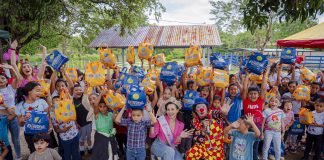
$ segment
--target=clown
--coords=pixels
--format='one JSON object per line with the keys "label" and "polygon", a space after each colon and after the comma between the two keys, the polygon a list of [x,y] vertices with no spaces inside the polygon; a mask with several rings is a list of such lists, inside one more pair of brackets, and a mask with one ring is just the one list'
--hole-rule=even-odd
{"label": "clown", "polygon": [[192,148],[190,148],[186,154],[186,160],[197,160],[201,159],[216,160],[224,160],[224,139],[223,126],[224,118],[220,111],[217,110],[213,111],[209,111],[209,105],[207,101],[203,98],[197,98],[193,107],[193,110],[195,114],[193,121],[193,125],[195,130],[194,133],[194,144]]}

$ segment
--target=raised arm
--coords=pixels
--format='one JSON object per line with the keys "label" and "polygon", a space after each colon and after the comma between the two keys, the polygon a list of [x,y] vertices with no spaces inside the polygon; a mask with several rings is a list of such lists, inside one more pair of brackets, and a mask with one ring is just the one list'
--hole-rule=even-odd
{"label": "raised arm", "polygon": [[295,65],[293,63],[291,66],[292,73],[291,74],[291,81],[294,81],[295,79]]}
{"label": "raised arm", "polygon": [[60,70],[61,72],[64,76],[67,82],[68,86],[67,86],[69,90],[69,93],[73,93],[73,86],[74,86],[73,82],[70,78],[66,71],[65,66],[66,65],[63,65]]}
{"label": "raised arm", "polygon": [[11,55],[11,64],[13,68],[17,74],[17,78],[14,80],[18,82],[13,82],[19,84],[23,79],[23,78],[19,71],[18,67],[16,63],[16,51],[17,45],[18,45],[16,40],[12,42],[10,50],[12,51],[10,57]]}
{"label": "raised arm", "polygon": [[126,109],[126,107],[123,107],[119,113],[117,115],[114,121],[116,122],[114,123],[120,124],[121,122],[122,116]]}
{"label": "raised arm", "polygon": [[262,81],[261,89],[260,98],[263,99],[265,98],[265,95],[267,91],[267,81],[266,77],[267,77],[269,72],[268,67],[263,74]]}
{"label": "raised arm", "polygon": [[243,81],[243,87],[241,93],[241,95],[242,99],[246,99],[247,98],[248,90],[248,83],[250,75],[249,72],[246,71],[246,74]]}
{"label": "raised arm", "polygon": [[38,73],[37,76],[38,79],[43,79],[44,74],[46,65],[45,59],[47,51],[46,47],[42,45],[40,45],[40,47],[42,50],[42,59],[40,68]]}
{"label": "raised arm", "polygon": [[254,136],[256,137],[260,137],[260,131],[254,122],[253,117],[253,115],[249,113],[247,116],[247,121],[251,124],[253,132],[254,132]]}
{"label": "raised arm", "polygon": [[18,87],[17,74],[18,74],[14,68],[12,68],[14,67],[8,64],[0,64],[0,67],[4,69],[8,69],[9,71],[12,70],[12,76],[14,79],[13,83],[11,84],[14,89],[17,89]]}
{"label": "raised arm", "polygon": [[278,86],[281,84],[281,79],[280,79],[282,71],[282,63],[279,62],[277,66],[277,80],[275,85]]}

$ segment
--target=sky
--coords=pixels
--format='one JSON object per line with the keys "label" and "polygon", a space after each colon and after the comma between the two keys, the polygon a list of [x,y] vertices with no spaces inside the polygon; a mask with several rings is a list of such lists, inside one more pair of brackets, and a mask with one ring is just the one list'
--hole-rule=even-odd
{"label": "sky", "polygon": [[[162,13],[162,17],[160,21],[158,22],[155,21],[154,16],[150,16],[149,22],[153,24],[154,23],[160,25],[180,25],[201,24],[214,24],[214,22],[209,19],[213,17],[209,13],[212,8],[212,7],[209,2],[209,0],[159,0],[166,9],[166,12]],[[320,15],[322,16],[319,16],[319,22],[324,22],[324,15]]]}

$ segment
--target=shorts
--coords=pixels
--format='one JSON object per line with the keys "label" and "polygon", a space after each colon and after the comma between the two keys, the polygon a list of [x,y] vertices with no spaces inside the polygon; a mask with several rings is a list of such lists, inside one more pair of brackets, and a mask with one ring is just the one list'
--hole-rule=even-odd
{"label": "shorts", "polygon": [[80,133],[79,131],[80,135],[80,141],[83,142],[87,141],[91,141],[92,124],[92,123],[90,123],[80,128]]}

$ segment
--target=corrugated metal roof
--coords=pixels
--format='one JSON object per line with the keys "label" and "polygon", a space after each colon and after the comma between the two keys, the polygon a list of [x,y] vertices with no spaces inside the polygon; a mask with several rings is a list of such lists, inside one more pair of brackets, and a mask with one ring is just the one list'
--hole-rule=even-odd
{"label": "corrugated metal roof", "polygon": [[149,26],[139,27],[134,33],[130,34],[126,34],[122,37],[120,37],[119,33],[119,27],[114,27],[108,30],[102,31],[97,38],[92,41],[89,46],[90,47],[94,48],[107,45],[111,48],[125,48],[131,45],[137,47],[139,43],[144,41],[148,42],[153,43],[155,47],[160,48],[164,47],[177,48],[181,48],[189,47],[191,43],[197,44],[203,47],[222,45],[216,25],[180,25],[178,26]]}

